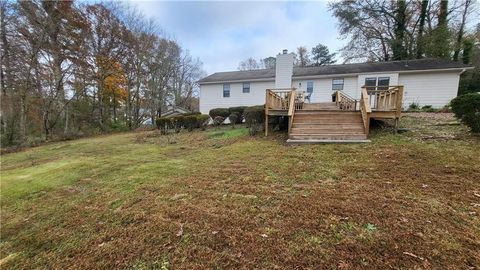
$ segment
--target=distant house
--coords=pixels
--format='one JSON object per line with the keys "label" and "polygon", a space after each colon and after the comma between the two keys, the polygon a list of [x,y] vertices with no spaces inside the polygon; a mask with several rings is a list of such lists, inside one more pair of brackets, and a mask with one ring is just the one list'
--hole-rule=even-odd
{"label": "distant house", "polygon": [[403,103],[405,108],[411,103],[417,103],[421,105],[431,105],[438,108],[444,106],[457,95],[460,74],[471,68],[461,63],[439,59],[427,59],[381,62],[303,67],[293,67],[293,55],[285,50],[277,56],[276,69],[266,69],[246,71],[218,72],[199,80],[200,88],[200,111],[206,115],[213,108],[254,105],[265,104],[265,89],[293,88],[306,93],[310,98],[310,102],[324,102],[331,101],[331,94],[339,90],[356,99],[360,98],[361,86],[375,86],[404,85]]}
{"label": "distant house", "polygon": [[168,106],[166,111],[165,109],[165,111],[161,113],[161,117],[171,117],[188,113],[191,113],[191,111],[187,109],[177,106]]}

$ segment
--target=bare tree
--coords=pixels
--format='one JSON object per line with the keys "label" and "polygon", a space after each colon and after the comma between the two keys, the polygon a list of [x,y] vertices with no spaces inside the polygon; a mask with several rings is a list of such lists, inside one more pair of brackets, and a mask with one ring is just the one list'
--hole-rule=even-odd
{"label": "bare tree", "polygon": [[261,69],[261,65],[255,59],[251,57],[250,57],[245,60],[240,62],[238,68],[238,70],[244,71],[247,70],[252,70]]}

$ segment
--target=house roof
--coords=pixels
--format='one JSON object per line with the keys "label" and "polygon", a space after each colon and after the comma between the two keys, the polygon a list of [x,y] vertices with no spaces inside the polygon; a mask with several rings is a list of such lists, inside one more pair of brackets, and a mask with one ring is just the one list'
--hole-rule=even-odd
{"label": "house roof", "polygon": [[187,109],[177,106],[169,106],[166,111],[162,112],[161,115],[162,117],[166,117],[173,116],[180,114],[188,113],[191,112]]}
{"label": "house roof", "polygon": [[[356,74],[361,73],[414,71],[427,70],[450,69],[457,69],[470,68],[467,65],[449,60],[441,59],[417,59],[415,60],[408,60],[384,62],[359,63],[321,66],[301,67],[294,67],[293,72],[293,78],[297,77],[318,76],[324,76],[340,74]],[[275,77],[275,69],[259,69],[261,70],[241,71],[219,72],[210,75],[198,81],[200,84],[205,83],[256,80],[273,80]]]}

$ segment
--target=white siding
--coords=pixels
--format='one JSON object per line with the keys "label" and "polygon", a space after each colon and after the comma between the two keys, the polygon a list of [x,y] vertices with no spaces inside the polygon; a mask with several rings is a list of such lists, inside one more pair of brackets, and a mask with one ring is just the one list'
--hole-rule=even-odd
{"label": "white siding", "polygon": [[356,99],[360,99],[361,87],[365,85],[365,79],[368,78],[374,78],[374,77],[378,79],[380,77],[389,77],[390,79],[389,85],[398,85],[399,83],[399,74],[397,73],[372,73],[370,74],[364,74],[358,75],[358,87],[356,92],[355,95],[351,95]]}
{"label": "white siding", "polygon": [[[344,78],[344,92],[356,99],[359,99],[361,86],[365,85],[365,78],[370,77],[390,77],[390,85],[404,85],[404,108],[408,107],[410,103],[415,102],[421,105],[431,105],[434,107],[442,107],[457,95],[459,80],[459,71],[440,72],[407,73],[388,73],[362,74],[357,76],[343,77],[334,77],[311,79],[294,79],[291,85],[301,91],[306,91],[307,81],[313,81],[314,86],[311,102],[326,102],[331,101],[332,87],[332,78]],[[230,83],[230,97],[226,98],[223,97],[223,83],[215,84],[206,84],[200,86],[200,111],[206,115],[213,108],[226,108],[236,106],[247,106],[260,105],[265,103],[265,90],[271,88],[275,88],[275,81],[267,82],[250,82],[250,93],[242,93],[242,83]]]}
{"label": "white siding", "polygon": [[404,86],[404,108],[408,108],[409,104],[415,102],[422,106],[425,105],[431,105],[434,107],[439,108],[449,103],[451,99],[455,98],[457,96],[459,81],[459,71],[454,72],[416,73],[402,73],[399,77],[399,84]]}
{"label": "white siding", "polygon": [[[328,78],[313,79],[297,80],[293,80],[292,86],[298,89],[297,90],[306,92],[307,88],[307,81],[313,81],[313,92],[311,98],[311,102],[330,102],[332,99],[332,95],[334,91],[332,89],[332,84],[333,76]],[[357,87],[357,77],[334,77],[337,78],[344,78],[344,89],[343,91],[349,95],[353,95],[356,91]]]}
{"label": "white siding", "polygon": [[263,105],[265,102],[265,93],[266,89],[272,89],[275,85],[275,81],[270,81],[268,82],[250,82],[250,93],[243,93],[243,83],[230,83],[230,97],[223,97],[223,83],[215,84],[205,84],[200,86],[200,112],[203,114],[208,114],[211,109],[216,108],[225,108],[237,106],[244,106]]}

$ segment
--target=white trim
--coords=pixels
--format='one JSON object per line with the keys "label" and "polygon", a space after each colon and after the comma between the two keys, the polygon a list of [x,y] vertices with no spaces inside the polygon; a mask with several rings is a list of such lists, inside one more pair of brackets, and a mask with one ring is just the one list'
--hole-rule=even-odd
{"label": "white trim", "polygon": [[198,83],[199,85],[210,84],[230,83],[234,83],[251,82],[258,82],[271,81],[275,81],[275,78],[273,77],[269,78],[251,79],[233,80],[226,80],[218,81],[204,82],[200,82]]}

